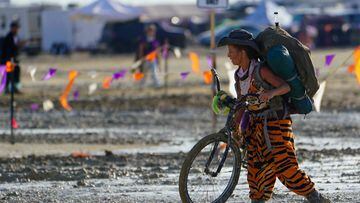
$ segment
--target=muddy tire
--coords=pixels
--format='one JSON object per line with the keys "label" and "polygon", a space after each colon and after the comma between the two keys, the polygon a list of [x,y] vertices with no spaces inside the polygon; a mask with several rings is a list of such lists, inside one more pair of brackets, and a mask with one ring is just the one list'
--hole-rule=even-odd
{"label": "muddy tire", "polygon": [[[179,191],[182,202],[194,202],[189,194],[188,187],[188,181],[190,170],[194,161],[201,151],[206,147],[211,144],[216,142],[220,142],[227,143],[227,136],[223,133],[216,133],[207,136],[203,138],[191,149],[186,158],[183,164],[180,172],[179,181]],[[232,171],[231,176],[227,182],[226,186],[222,193],[212,202],[219,203],[225,202],[232,194],[238,182],[241,169],[241,155],[239,149],[233,140],[230,146],[230,148],[233,153],[234,160],[232,166]]]}

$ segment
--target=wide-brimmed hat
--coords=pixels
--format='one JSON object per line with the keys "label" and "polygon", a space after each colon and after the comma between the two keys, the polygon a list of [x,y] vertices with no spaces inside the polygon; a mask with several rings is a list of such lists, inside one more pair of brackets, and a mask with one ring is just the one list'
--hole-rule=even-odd
{"label": "wide-brimmed hat", "polygon": [[253,35],[249,32],[243,29],[239,29],[231,31],[227,37],[224,37],[219,41],[217,46],[219,47],[227,45],[237,45],[248,46],[252,48],[259,53],[259,49],[255,41],[254,40]]}
{"label": "wide-brimmed hat", "polygon": [[19,28],[20,26],[19,22],[16,20],[14,22],[13,20],[10,24],[10,28]]}

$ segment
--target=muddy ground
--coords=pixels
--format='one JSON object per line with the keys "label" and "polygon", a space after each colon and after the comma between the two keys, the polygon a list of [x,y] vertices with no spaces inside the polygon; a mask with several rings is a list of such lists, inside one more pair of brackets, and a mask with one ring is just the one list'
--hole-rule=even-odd
{"label": "muddy ground", "polygon": [[[2,94],[0,102],[0,202],[180,202],[178,191],[178,177],[180,168],[186,154],[199,139],[213,131],[211,121],[211,112],[209,107],[210,93],[209,87],[190,78],[187,84],[172,79],[167,96],[164,89],[141,88],[136,85],[132,87],[124,82],[115,83],[110,90],[102,90],[91,96],[85,94],[81,95],[79,101],[70,101],[74,111],[70,112],[63,111],[55,100],[59,95],[66,82],[66,74],[59,74],[60,78],[47,83],[31,82],[28,76],[24,74],[24,94],[17,97],[16,116],[20,128],[15,131],[15,145],[8,144],[11,138],[7,122],[8,115],[8,98]],[[343,70],[330,80],[323,101],[323,110],[320,114],[314,112],[306,116],[293,116],[298,158],[301,166],[316,184],[316,187],[334,202],[360,202],[360,92],[354,77]],[[277,181],[272,202],[302,202],[303,198],[292,194]],[[245,170],[241,175],[239,183],[228,202],[249,202]],[[55,103],[55,109],[48,112],[41,110],[31,110],[29,106],[33,103],[40,103],[45,99],[52,99]],[[85,70],[92,70],[85,66],[86,62],[78,63],[79,57],[65,60],[55,59],[58,64],[67,63]],[[78,81],[77,88],[85,90],[91,82],[83,78]],[[52,61],[44,56],[36,66],[45,68]],[[216,129],[221,129],[226,119],[220,116]],[[36,61],[28,59],[23,62],[27,65],[35,65]],[[315,52],[315,57],[322,58],[325,51]],[[73,152],[84,152],[81,157],[73,157]],[[103,59],[108,65],[114,57]],[[338,49],[339,54],[347,52]],[[179,60],[181,66],[186,63]],[[342,60],[334,62],[340,64]]]}

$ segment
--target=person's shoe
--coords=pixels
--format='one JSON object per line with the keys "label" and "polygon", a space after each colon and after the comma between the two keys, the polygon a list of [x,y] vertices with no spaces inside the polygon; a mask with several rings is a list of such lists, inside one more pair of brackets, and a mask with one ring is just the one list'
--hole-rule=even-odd
{"label": "person's shoe", "polygon": [[327,198],[323,196],[316,190],[315,190],[309,194],[306,198],[309,203],[331,203],[331,201]]}

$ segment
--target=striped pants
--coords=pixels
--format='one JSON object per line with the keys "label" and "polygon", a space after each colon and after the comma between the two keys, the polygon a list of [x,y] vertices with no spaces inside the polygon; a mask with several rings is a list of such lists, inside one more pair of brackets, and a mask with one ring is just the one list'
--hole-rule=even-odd
{"label": "striped pants", "polygon": [[268,119],[267,124],[267,130],[272,148],[270,151],[266,145],[264,134],[264,119],[262,118],[252,117],[248,127],[246,140],[248,144],[248,172],[247,179],[250,189],[250,199],[255,200],[267,200],[271,198],[272,193],[276,179],[276,177],[289,189],[299,195],[306,196],[314,190],[314,184],[308,176],[301,170],[299,168],[295,153],[294,142],[294,135],[291,128],[292,122],[290,117],[282,120],[272,119]]}

